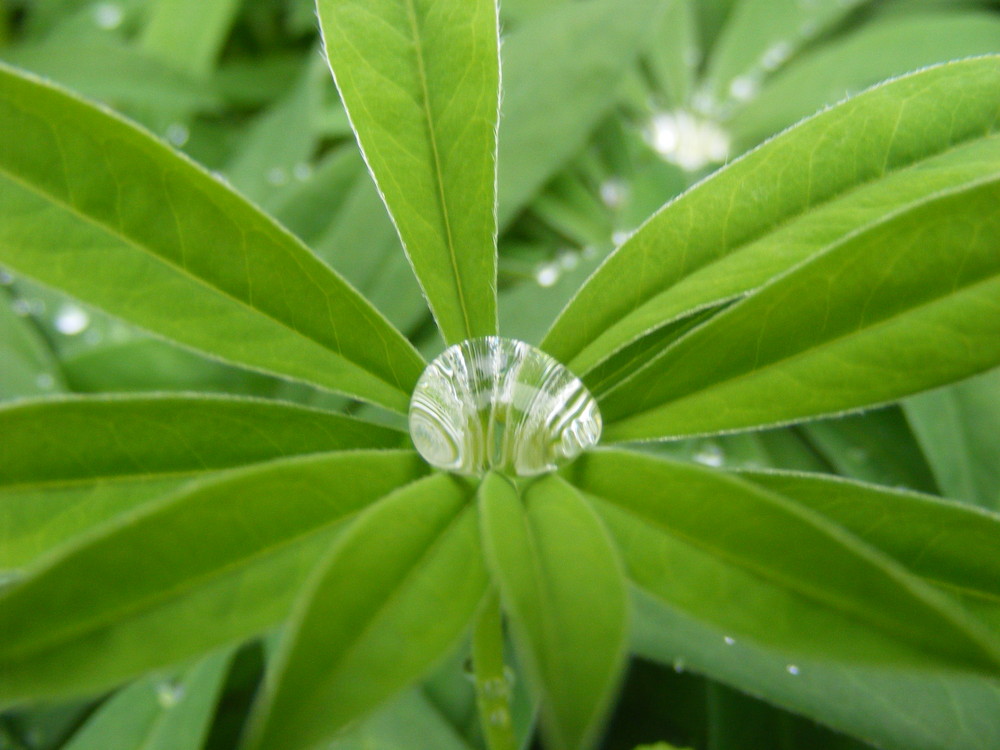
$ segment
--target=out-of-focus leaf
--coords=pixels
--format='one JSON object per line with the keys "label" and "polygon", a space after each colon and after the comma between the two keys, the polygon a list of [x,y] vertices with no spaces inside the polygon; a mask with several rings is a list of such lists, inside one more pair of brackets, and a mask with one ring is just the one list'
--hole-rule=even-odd
{"label": "out-of-focus leaf", "polygon": [[532,19],[505,38],[503,49],[504,93],[500,138],[499,167],[499,226],[506,227],[544,185],[580,148],[615,103],[613,93],[639,54],[641,42],[663,5],[662,0],[631,0],[626,4],[613,0],[597,0],[585,3],[568,3]]}
{"label": "out-of-focus leaf", "polygon": [[499,104],[498,20],[496,2],[488,0],[319,0],[318,7],[326,53],[363,151],[447,343],[496,333],[496,132]]}
{"label": "out-of-focus leaf", "polygon": [[660,211],[611,257],[572,300],[544,341],[544,348],[580,375],[630,342],[695,310],[713,306],[747,293],[822,250],[909,207],[996,174],[1000,151],[995,93],[1000,83],[1000,58],[993,57],[944,65],[886,84],[811,119],[727,167]]}
{"label": "out-of-focus leaf", "polygon": [[614,532],[633,581],[645,590],[701,619],[732,630],[730,635],[829,660],[881,664],[905,663],[925,669],[968,669],[995,675],[1000,657],[1000,638],[953,598],[924,581],[906,565],[790,495],[773,492],[713,470],[625,453],[600,452],[587,455],[571,467],[574,483],[600,500],[598,507]]}
{"label": "out-of-focus leaf", "polygon": [[340,738],[323,746],[325,750],[473,750],[473,746],[464,740],[419,688],[406,692]]}
{"label": "out-of-focus leaf", "polygon": [[823,107],[885,79],[943,61],[997,52],[1000,35],[1000,20],[995,13],[967,12],[919,13],[869,25],[804,55],[767,82],[755,97],[736,110],[725,126],[743,147],[749,147]]}
{"label": "out-of-focus leaf", "polygon": [[593,745],[624,668],[627,628],[627,598],[619,560],[606,530],[578,492],[558,478],[543,479],[528,488],[523,504],[516,490],[506,480],[491,474],[482,483],[479,500],[487,560],[515,634],[525,665],[543,704],[544,728],[553,747],[563,750],[579,750]]}
{"label": "out-of-focus leaf", "polygon": [[300,584],[330,544],[344,520],[371,503],[423,474],[427,468],[414,453],[387,451],[361,451],[285,459],[231,472],[191,484],[171,495],[118,518],[27,571],[24,577],[0,592],[0,705],[36,698],[92,692],[154,668],[165,666],[266,629],[284,618]]}
{"label": "out-of-focus leaf", "polygon": [[956,499],[977,503],[995,509],[1000,509],[1000,403],[1000,370],[958,385],[914,397],[905,402],[903,408],[931,466],[943,493]]}
{"label": "out-of-focus leaf", "polygon": [[65,385],[61,371],[48,345],[26,317],[17,313],[13,306],[14,301],[5,290],[0,289],[0,363],[0,401],[21,397],[38,396],[64,389]]}
{"label": "out-of-focus leaf", "polygon": [[156,0],[148,21],[142,33],[141,46],[147,53],[174,68],[202,78],[209,74],[221,49],[240,4],[239,0]]}
{"label": "out-of-focus leaf", "polygon": [[259,708],[249,748],[291,750],[310,747],[340,731],[419,678],[458,641],[486,592],[487,576],[483,565],[475,507],[469,505],[469,489],[450,475],[437,474],[402,489],[372,507],[340,538],[298,602]]}
{"label": "out-of-focus leaf", "polygon": [[6,265],[162,335],[225,360],[303,380],[405,412],[409,391],[424,366],[417,352],[364,299],[279,226],[207,174],[133,126],[41,81],[0,69],[0,137],[20,147],[0,150],[3,189],[0,193],[0,259]]}
{"label": "out-of-focus leaf", "polygon": [[232,655],[231,650],[224,650],[205,659],[174,677],[159,675],[145,678],[123,689],[104,703],[63,748],[66,750],[201,750],[208,733],[209,726]]}
{"label": "out-of-focus leaf", "polygon": [[633,647],[639,655],[685,670],[701,673],[887,750],[992,750],[1000,741],[1000,681],[962,674],[830,661],[826,658],[809,657],[731,637],[728,630],[717,628],[637,591]]}

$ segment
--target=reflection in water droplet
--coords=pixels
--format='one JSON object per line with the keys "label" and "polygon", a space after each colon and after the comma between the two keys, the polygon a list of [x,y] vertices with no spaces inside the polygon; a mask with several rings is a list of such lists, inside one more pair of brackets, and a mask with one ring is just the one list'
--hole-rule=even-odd
{"label": "reflection in water droplet", "polygon": [[709,442],[704,444],[694,455],[693,459],[697,462],[706,466],[719,467],[723,465],[725,457],[724,451],[718,444]]}
{"label": "reflection in water droplet", "polygon": [[800,670],[798,666],[793,664],[790,664],[786,667],[786,671],[791,675],[796,676],[800,674]]}
{"label": "reflection in water droplet", "polygon": [[409,409],[409,432],[418,451],[432,466],[455,473],[481,476],[491,469],[510,476],[531,476],[553,471],[598,442],[603,427],[597,403],[579,379],[549,355],[522,342],[494,336],[465,341],[446,350],[425,369],[417,384]]}
{"label": "reflection in water droplet", "polygon": [[166,709],[172,708],[180,702],[184,695],[184,686],[174,681],[169,680],[159,683],[156,687],[156,693],[159,704]]}
{"label": "reflection in water droplet", "polygon": [[87,328],[90,322],[90,318],[86,311],[75,305],[67,304],[60,308],[54,321],[55,328],[62,334],[71,336],[79,334]]}
{"label": "reflection in water droplet", "polygon": [[104,30],[111,30],[120,26],[124,19],[124,12],[121,6],[115,3],[107,2],[102,2],[93,6],[93,17],[95,25]]}

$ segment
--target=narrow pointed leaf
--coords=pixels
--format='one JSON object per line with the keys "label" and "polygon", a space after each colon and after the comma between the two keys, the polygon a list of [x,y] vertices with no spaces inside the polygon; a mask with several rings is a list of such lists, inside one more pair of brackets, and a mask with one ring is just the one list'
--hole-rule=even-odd
{"label": "narrow pointed leaf", "polygon": [[496,333],[496,135],[499,105],[498,11],[494,0],[320,0],[317,4],[328,60],[359,141],[443,335],[449,343]]}
{"label": "narrow pointed leaf", "polygon": [[285,459],[199,481],[100,528],[52,558],[41,561],[0,595],[0,704],[36,698],[92,692],[153,668],[167,665],[272,627],[286,614],[298,587],[331,542],[343,521],[377,499],[420,476],[427,469],[412,452],[378,451],[342,453]]}
{"label": "narrow pointed leaf", "polygon": [[205,743],[220,694],[232,657],[232,651],[227,649],[212,655],[188,668],[175,677],[162,675],[144,678],[118,692],[97,710],[63,748],[69,750],[200,750]]}
{"label": "narrow pointed leaf", "polygon": [[295,750],[314,746],[370,712],[417,679],[456,645],[486,593],[487,577],[482,561],[475,507],[469,504],[469,489],[448,475],[438,474],[404,488],[372,507],[342,536],[298,602],[261,704],[255,729],[247,746],[256,750]]}
{"label": "narrow pointed leaf", "polygon": [[957,600],[930,586],[906,567],[831,520],[790,498],[713,470],[625,453],[591,453],[575,464],[574,483],[605,502],[598,505],[615,534],[632,578],[640,587],[678,608],[729,631],[732,636],[828,659],[877,664],[916,664],[929,667],[972,670],[995,675],[1000,667],[1000,638],[964,609]]}
{"label": "narrow pointed leaf", "polygon": [[848,238],[730,308],[684,338],[601,401],[609,441],[714,432],[787,422],[884,403],[973,375],[1000,364],[1000,176],[909,210],[878,226]]}
{"label": "narrow pointed leaf", "polygon": [[394,430],[341,415],[278,402],[217,396],[157,395],[73,397],[18,402],[0,409],[0,489],[38,487],[133,477],[194,474],[299,454],[363,448],[388,448],[401,446],[402,435]]}
{"label": "narrow pointed leaf", "polygon": [[487,560],[513,628],[524,661],[542,701],[548,739],[557,750],[578,750],[594,744],[619,682],[625,661],[628,605],[620,562],[604,527],[578,492],[558,478],[543,479],[529,488],[523,502],[509,482],[492,474],[483,483],[479,498]]}
{"label": "narrow pointed leaf", "polygon": [[719,172],[661,210],[611,256],[570,303],[544,341],[545,349],[580,375],[642,335],[690,313],[744,295],[797,264],[858,231],[876,225],[897,212],[998,173],[1000,116],[994,95],[1000,83],[1000,59],[994,56],[939,66],[877,87],[793,128]]}
{"label": "narrow pointed leaf", "polygon": [[137,127],[60,89],[7,68],[0,68],[0,142],[18,145],[0,150],[0,263],[156,333],[217,358],[324,387],[402,411],[423,364],[419,354],[359,294],[287,232],[223,184]]}

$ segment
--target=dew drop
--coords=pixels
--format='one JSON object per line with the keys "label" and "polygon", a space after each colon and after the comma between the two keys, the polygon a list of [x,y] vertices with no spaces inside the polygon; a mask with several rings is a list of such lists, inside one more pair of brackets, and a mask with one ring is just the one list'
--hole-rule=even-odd
{"label": "dew drop", "polygon": [[16,298],[11,303],[11,308],[15,314],[22,317],[26,317],[31,314],[31,305],[29,301],[23,298]]}
{"label": "dew drop", "polygon": [[598,404],[580,380],[552,357],[524,342],[496,337],[486,337],[462,342],[447,349],[427,367],[417,383],[409,408],[409,430],[415,446],[427,462],[440,469],[466,475],[483,476],[489,469],[511,476],[530,476],[551,472],[597,443],[603,428]]}
{"label": "dew drop", "polygon": [[61,307],[55,318],[54,324],[57,331],[65,335],[71,336],[76,335],[84,331],[90,325],[90,318],[86,311],[75,305],[68,304]]}
{"label": "dew drop", "polygon": [[188,141],[190,137],[190,132],[187,126],[182,123],[173,123],[168,126],[165,133],[166,140],[174,146],[179,148],[184,146]]}
{"label": "dew drop", "polygon": [[[652,119],[647,130],[647,138],[652,148],[667,161],[675,164],[688,171],[696,171],[712,163],[720,163],[726,159],[730,148],[730,139],[728,134],[717,124],[711,120],[686,110],[678,110],[671,112],[657,113]],[[706,108],[710,106],[707,101],[703,104]]]}
{"label": "dew drop", "polygon": [[157,699],[162,708],[168,709],[172,708],[178,704],[184,695],[184,686],[172,680],[166,680],[157,684],[156,689],[156,693]]}
{"label": "dew drop", "polygon": [[295,179],[301,182],[307,181],[313,175],[313,168],[309,163],[303,162],[295,165],[293,169],[293,175]]}
{"label": "dew drop", "polygon": [[289,177],[287,172],[283,167],[277,166],[268,171],[266,177],[268,183],[274,186],[282,186],[288,183]]}
{"label": "dew drop", "polygon": [[42,373],[37,375],[35,379],[36,386],[40,389],[45,390],[51,390],[55,385],[55,379],[50,373]]}
{"label": "dew drop", "polygon": [[510,716],[508,710],[501,708],[497,708],[489,714],[488,720],[491,725],[498,727],[504,727],[509,725],[510,721]]}
{"label": "dew drop", "polygon": [[727,646],[731,646],[735,644],[735,640],[733,637],[729,636],[725,636],[724,641]]}
{"label": "dew drop", "polygon": [[628,194],[628,186],[623,180],[616,178],[612,178],[603,182],[600,187],[600,191],[601,199],[607,207],[614,209],[620,208],[626,201]]}
{"label": "dew drop", "polygon": [[482,687],[484,696],[491,699],[500,699],[508,696],[510,689],[507,681],[501,677],[488,679],[484,682]]}
{"label": "dew drop", "polygon": [[767,49],[763,55],[761,60],[761,64],[765,70],[772,71],[781,66],[791,55],[793,51],[792,45],[786,41],[779,41]]}
{"label": "dew drop", "polygon": [[796,665],[790,664],[786,666],[786,670],[791,676],[796,676],[800,674],[800,668]]}
{"label": "dew drop", "polygon": [[736,77],[730,84],[729,92],[732,97],[738,101],[744,102],[750,100],[758,93],[760,85],[759,79],[756,76],[748,75]]}
{"label": "dew drop", "polygon": [[107,2],[102,2],[93,6],[93,19],[96,26],[105,30],[112,30],[120,26],[124,19],[124,12],[121,6],[115,3]]}
{"label": "dew drop", "polygon": [[560,268],[564,271],[570,271],[574,269],[578,266],[580,259],[579,255],[577,253],[570,251],[565,251],[558,256],[557,261]]}
{"label": "dew drop", "polygon": [[612,241],[615,246],[618,247],[625,243],[632,235],[632,232],[628,231],[621,230],[615,231],[612,235]]}
{"label": "dew drop", "polygon": [[558,264],[547,263],[540,266],[536,272],[535,278],[539,285],[546,288],[554,286],[558,281],[561,274],[561,270]]}
{"label": "dew drop", "polygon": [[696,462],[708,466],[715,467],[719,467],[723,465],[725,457],[724,451],[718,444],[709,442],[700,447],[693,457]]}
{"label": "dew drop", "polygon": [[0,268],[0,286],[8,286],[12,284],[14,280],[12,275],[6,271]]}
{"label": "dew drop", "polygon": [[673,662],[673,669],[676,673],[680,674],[684,672],[686,664],[684,658],[676,658]]}

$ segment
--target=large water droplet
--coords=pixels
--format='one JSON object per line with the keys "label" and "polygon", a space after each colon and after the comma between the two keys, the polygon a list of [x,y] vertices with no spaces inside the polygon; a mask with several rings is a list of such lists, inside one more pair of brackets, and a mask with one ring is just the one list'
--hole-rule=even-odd
{"label": "large water droplet", "polygon": [[84,331],[90,325],[90,318],[86,311],[81,308],[71,304],[67,304],[61,307],[54,320],[54,325],[59,332],[65,335],[71,336],[76,335]]}
{"label": "large water droplet", "polygon": [[482,475],[491,469],[510,476],[531,476],[553,471],[597,443],[603,426],[597,403],[579,379],[552,357],[523,342],[495,337],[468,340],[446,350],[427,367],[418,382],[410,404],[409,429],[416,448],[433,467],[465,475]]}

